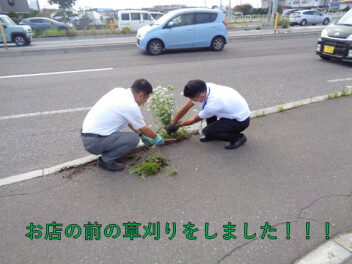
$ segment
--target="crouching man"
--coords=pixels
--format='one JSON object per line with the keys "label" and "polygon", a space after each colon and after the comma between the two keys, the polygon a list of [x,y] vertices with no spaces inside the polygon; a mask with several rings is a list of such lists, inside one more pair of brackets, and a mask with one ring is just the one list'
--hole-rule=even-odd
{"label": "crouching man", "polygon": [[[185,97],[189,98],[186,104],[178,111],[173,120],[165,129],[170,133],[176,132],[178,128],[182,126],[188,126],[201,120],[206,119],[207,126],[203,130],[204,135],[200,139],[201,142],[205,142],[213,140],[218,140],[230,142],[225,148],[228,149],[233,149],[237,148],[246,142],[247,138],[242,132],[250,125],[250,111],[246,100],[235,90],[229,87],[222,86],[211,83],[206,83],[201,80],[191,80],[186,85],[183,93]],[[183,121],[178,121],[195,105],[200,105],[202,110],[195,116]]]}
{"label": "crouching man", "polygon": [[[140,106],[146,102],[152,92],[152,86],[146,79],[138,79],[133,83],[132,87],[128,89],[120,88],[115,88],[101,98],[92,108],[88,113],[84,120],[81,132],[81,136],[84,147],[88,152],[97,155],[102,154],[98,161],[99,167],[110,171],[118,171],[123,170],[124,166],[115,162],[115,160],[131,152],[138,144],[141,138],[145,145],[149,145],[153,144],[158,145],[163,144],[164,140],[145,124],[143,117],[141,113]],[[128,125],[134,132],[119,132]]]}

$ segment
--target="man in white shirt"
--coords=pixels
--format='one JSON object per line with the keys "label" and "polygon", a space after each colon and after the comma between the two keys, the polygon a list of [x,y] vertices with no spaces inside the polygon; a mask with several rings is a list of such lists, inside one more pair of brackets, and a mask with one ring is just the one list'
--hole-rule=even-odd
{"label": "man in white shirt", "polygon": [[[217,85],[212,83],[206,83],[201,80],[191,80],[186,85],[184,89],[184,96],[190,98],[187,102],[178,112],[171,123],[165,127],[169,134],[170,133],[175,132],[180,126],[187,126],[202,120],[206,119],[207,125],[203,131],[204,136],[200,138],[201,143],[213,140],[219,140],[231,142],[224,148],[228,149],[233,149],[237,148],[246,142],[247,138],[242,132],[249,126],[250,120],[250,111],[246,100],[235,90],[229,87]],[[197,115],[181,122],[179,120],[195,105],[199,105],[202,109]]]}
{"label": "man in white shirt", "polygon": [[[145,145],[149,145],[153,144],[158,145],[163,144],[164,140],[146,125],[140,110],[140,106],[146,102],[152,92],[152,86],[146,79],[139,79],[135,81],[130,89],[116,88],[112,90],[101,98],[92,108],[88,113],[84,120],[81,132],[82,141],[85,149],[89,152],[96,155],[102,154],[98,161],[99,167],[111,171],[118,171],[123,170],[124,166],[115,162],[115,160],[127,154],[137,147],[141,136],[141,138]],[[135,132],[120,132],[120,130],[128,126]]]}

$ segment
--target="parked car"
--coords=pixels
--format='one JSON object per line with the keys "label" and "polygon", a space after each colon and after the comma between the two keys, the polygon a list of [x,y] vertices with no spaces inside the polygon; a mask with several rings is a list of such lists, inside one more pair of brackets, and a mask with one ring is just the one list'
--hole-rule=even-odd
{"label": "parked car", "polygon": [[124,27],[128,27],[131,31],[136,31],[140,28],[146,25],[152,24],[156,21],[155,20],[151,15],[149,12],[140,10],[122,10],[124,11],[119,11],[118,16],[118,27],[121,31]]}
{"label": "parked car", "polygon": [[[14,43],[18,46],[22,46],[29,45],[31,42],[33,34],[31,28],[28,26],[19,26],[14,23],[7,15],[1,15],[0,13],[0,23],[2,24],[4,32],[6,42],[9,43]],[[0,43],[4,43],[4,39],[0,31]]]}
{"label": "parked car", "polygon": [[43,17],[33,17],[29,18],[26,18],[21,20],[19,24],[22,25],[27,25],[31,27],[33,31],[34,30],[38,32],[40,31],[44,31],[48,29],[53,28],[60,30],[68,30],[73,27],[72,26],[71,24],[65,24],[49,18]]}
{"label": "parked car", "polygon": [[336,24],[332,24],[326,27],[321,33],[321,37],[318,41],[316,52],[322,59],[327,59],[334,58],[339,59],[345,61],[352,62],[352,9],[343,16],[343,17],[338,20]]}
{"label": "parked car", "polygon": [[77,30],[88,29],[93,28],[93,27],[97,29],[102,28],[108,26],[102,22],[103,18],[98,12],[94,11],[90,11],[83,10],[85,11],[80,11],[78,15],[70,18],[71,22],[75,26]]}
{"label": "parked car", "polygon": [[145,26],[138,30],[137,35],[137,45],[141,50],[146,51],[152,55],[158,55],[162,53],[164,49],[179,49],[190,48],[211,47],[213,50],[218,51],[222,50],[228,41],[227,25],[224,19],[223,13],[219,10],[209,9],[194,8],[192,9],[181,9],[172,11],[162,17],[153,24]]}
{"label": "parked car", "polygon": [[165,14],[158,12],[149,12],[150,14],[154,19],[155,20],[157,20],[163,16]]}
{"label": "parked car", "polygon": [[284,10],[281,16],[282,19],[288,19],[291,14],[297,11],[299,11],[302,9],[286,9],[288,10]]}
{"label": "parked car", "polygon": [[297,24],[303,26],[307,25],[308,24],[321,24],[325,25],[329,24],[332,20],[331,16],[324,14],[320,13],[319,11],[311,10],[300,10],[302,11],[297,11],[293,13],[289,16],[289,20],[291,25],[295,25]]}

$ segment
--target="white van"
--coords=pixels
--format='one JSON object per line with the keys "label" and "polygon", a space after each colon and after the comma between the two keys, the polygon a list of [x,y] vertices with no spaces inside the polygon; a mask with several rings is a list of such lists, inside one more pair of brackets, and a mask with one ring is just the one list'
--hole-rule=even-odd
{"label": "white van", "polygon": [[118,16],[118,27],[121,31],[124,27],[128,27],[131,31],[136,31],[143,26],[153,24],[155,21],[153,17],[151,16],[149,12],[140,10],[122,10],[124,11],[119,11]]}

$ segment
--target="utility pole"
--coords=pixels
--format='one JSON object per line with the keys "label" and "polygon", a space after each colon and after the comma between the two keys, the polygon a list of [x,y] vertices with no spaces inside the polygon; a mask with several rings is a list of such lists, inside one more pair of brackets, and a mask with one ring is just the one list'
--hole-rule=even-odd
{"label": "utility pole", "polygon": [[272,25],[274,20],[274,18],[278,8],[278,0],[268,0],[268,20],[267,20],[270,25]]}
{"label": "utility pole", "polygon": [[40,12],[39,0],[36,0],[38,11]]}
{"label": "utility pole", "polygon": [[228,10],[227,14],[228,12],[228,23],[230,23],[230,19],[231,7],[231,0],[229,0],[229,6],[227,12]]}
{"label": "utility pole", "polygon": [[278,0],[273,0],[273,5],[272,12],[271,21],[273,22],[275,18],[276,12],[277,14],[278,4]]}

